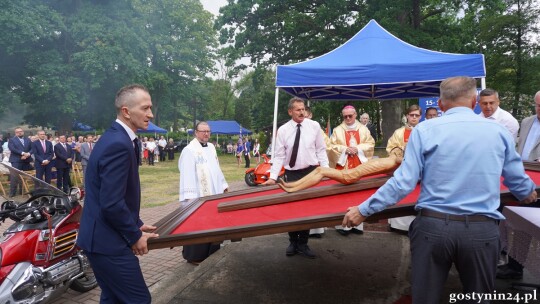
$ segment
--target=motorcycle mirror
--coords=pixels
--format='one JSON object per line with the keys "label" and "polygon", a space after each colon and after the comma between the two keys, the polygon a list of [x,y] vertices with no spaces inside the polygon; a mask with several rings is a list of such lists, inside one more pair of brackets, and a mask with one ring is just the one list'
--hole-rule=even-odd
{"label": "motorcycle mirror", "polygon": [[17,208],[17,205],[12,201],[6,201],[2,203],[1,208],[2,211],[7,211],[12,210]]}
{"label": "motorcycle mirror", "polygon": [[72,200],[78,200],[82,199],[82,192],[80,188],[74,187],[70,189],[70,193],[69,194]]}

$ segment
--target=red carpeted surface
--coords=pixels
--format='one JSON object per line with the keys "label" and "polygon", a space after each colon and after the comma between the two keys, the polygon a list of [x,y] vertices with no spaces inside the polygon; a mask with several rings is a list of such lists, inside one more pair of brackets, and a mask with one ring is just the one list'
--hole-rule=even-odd
{"label": "red carpeted surface", "polygon": [[[217,207],[219,203],[264,195],[280,193],[287,196],[287,193],[280,189],[272,190],[226,198],[207,201],[201,206],[176,229],[174,230],[172,234],[184,233],[194,231],[217,229],[223,228],[265,223],[330,214],[341,212],[345,213],[348,207],[357,205],[374,193],[378,189],[373,189],[319,198],[298,201],[284,204],[272,205],[263,207],[218,213]],[[415,202],[419,194],[419,187],[398,204],[410,204]],[[318,187],[334,184],[337,182],[328,180],[319,184]]]}
{"label": "red carpeted surface", "polygon": [[[317,216],[342,212],[345,213],[348,207],[357,205],[371,196],[378,189],[374,188],[356,192],[298,201],[284,204],[280,204],[248,209],[218,213],[217,207],[219,203],[266,195],[279,194],[288,195],[282,189],[264,190],[259,192],[220,199],[208,200],[194,212],[178,227],[171,234],[177,234],[195,231],[210,230],[233,227],[274,222],[278,221],[299,219],[311,216]],[[417,188],[406,197],[397,204],[399,205],[414,204],[419,196],[420,188],[418,185]],[[371,224],[367,230],[386,231],[387,227],[387,223],[381,222],[377,224]],[[533,180],[540,182],[540,172],[527,171]],[[327,180],[318,184],[317,187],[321,187],[338,183],[331,180]],[[507,189],[501,183],[501,190]]]}

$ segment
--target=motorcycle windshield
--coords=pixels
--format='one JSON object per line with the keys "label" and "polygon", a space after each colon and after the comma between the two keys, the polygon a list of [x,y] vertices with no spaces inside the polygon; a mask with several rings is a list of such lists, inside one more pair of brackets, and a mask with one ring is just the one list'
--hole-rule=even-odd
{"label": "motorcycle windshield", "polygon": [[[29,197],[36,195],[66,196],[66,194],[57,188],[24,172],[0,162],[0,183],[2,183],[2,188],[0,188],[0,194],[3,199],[2,201],[10,200],[18,203],[22,203],[27,201]],[[12,188],[14,188],[15,196],[9,197]]]}

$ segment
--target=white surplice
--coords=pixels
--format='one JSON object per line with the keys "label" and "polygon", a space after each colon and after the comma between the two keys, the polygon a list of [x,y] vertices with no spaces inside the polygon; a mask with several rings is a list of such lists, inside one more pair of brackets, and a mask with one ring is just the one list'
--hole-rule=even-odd
{"label": "white surplice", "polygon": [[180,196],[179,198],[181,202],[187,200],[197,198],[203,196],[224,193],[222,192],[229,187],[220,168],[216,151],[214,145],[208,142],[207,147],[202,147],[197,139],[193,139],[187,147],[183,149],[179,159],[178,166],[180,173],[180,185],[179,190]]}

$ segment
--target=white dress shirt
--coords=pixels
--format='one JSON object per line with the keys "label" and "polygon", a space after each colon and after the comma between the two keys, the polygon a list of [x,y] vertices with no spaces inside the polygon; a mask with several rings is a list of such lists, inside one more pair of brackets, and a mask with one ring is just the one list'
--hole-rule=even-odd
{"label": "white dress shirt", "polygon": [[309,119],[304,119],[301,125],[301,133],[298,152],[295,166],[291,168],[289,165],[297,129],[297,122],[291,120],[278,129],[274,153],[272,155],[272,167],[270,173],[270,178],[276,180],[283,165],[288,170],[299,170],[304,169],[310,166],[314,166],[329,167],[329,163],[326,151],[326,147],[319,123]]}
{"label": "white dress shirt", "polygon": [[[499,106],[495,112],[489,117],[486,117],[486,118],[494,120],[505,127],[512,135],[514,139],[515,142],[517,142],[518,133],[519,129],[519,124],[517,120],[507,111],[506,111]],[[478,114],[482,117],[485,117],[483,113]]]}

